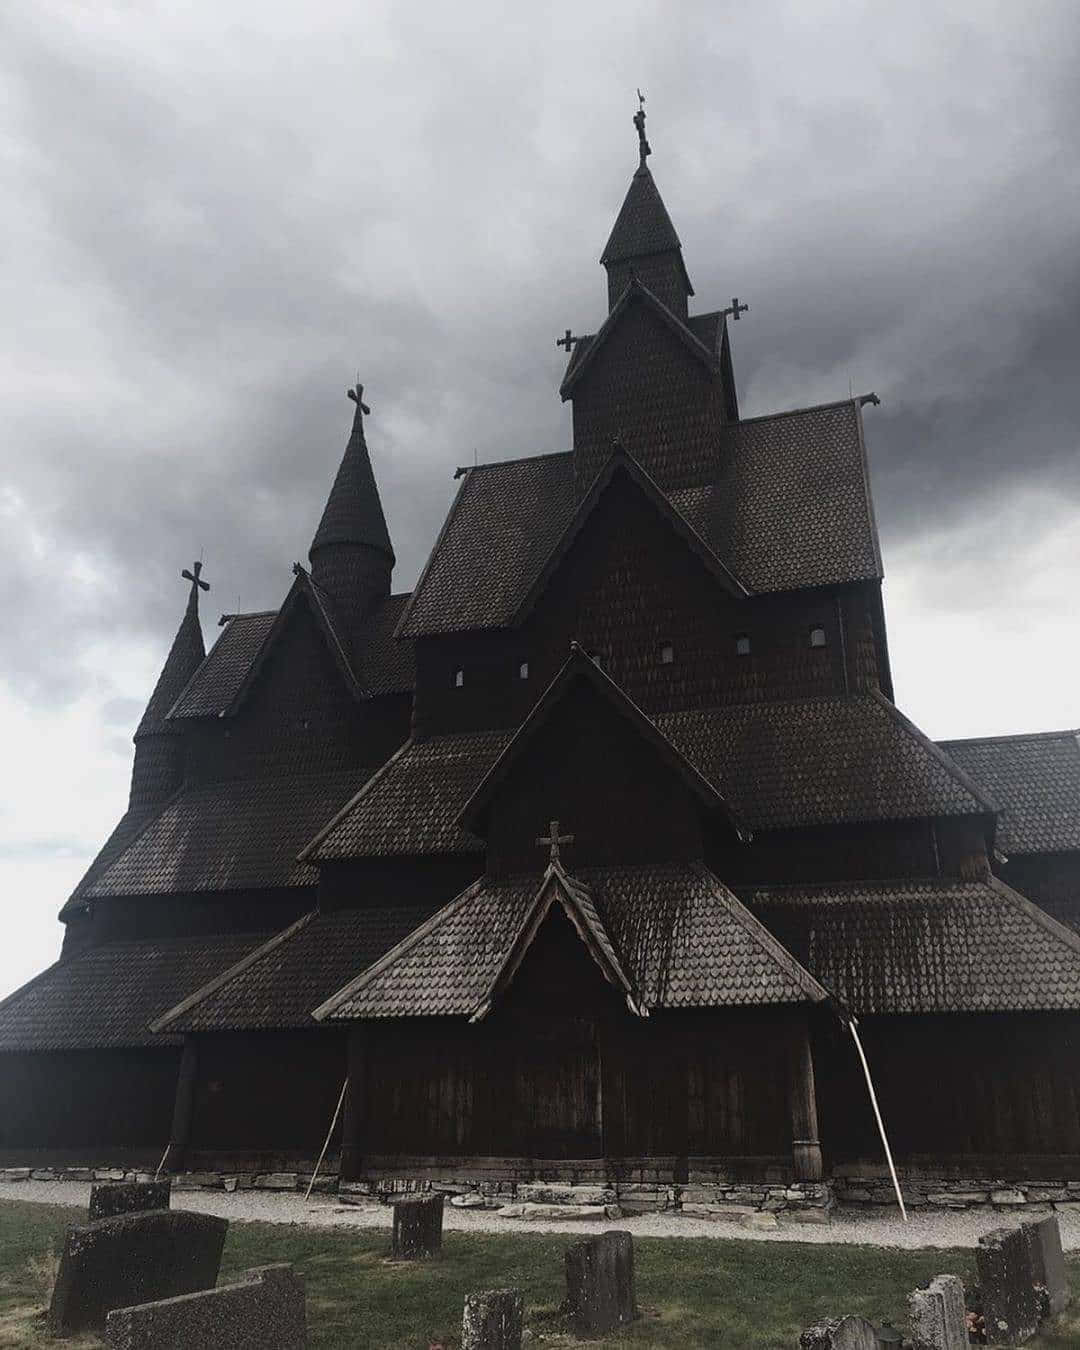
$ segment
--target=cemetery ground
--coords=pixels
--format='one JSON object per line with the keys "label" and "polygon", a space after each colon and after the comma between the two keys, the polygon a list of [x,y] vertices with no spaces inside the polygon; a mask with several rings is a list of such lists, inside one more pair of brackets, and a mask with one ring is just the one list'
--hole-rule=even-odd
{"label": "cemetery ground", "polygon": [[[357,1350],[361,1347],[457,1347],[465,1293],[487,1287],[513,1285],[524,1291],[529,1345],[576,1346],[559,1306],[565,1291],[563,1255],[575,1237],[555,1234],[445,1232],[442,1256],[426,1262],[388,1262],[390,1212],[386,1228],[333,1229],[233,1221],[229,1227],[219,1282],[225,1283],[252,1266],[289,1261],[306,1275],[309,1339],[312,1350]],[[974,1249],[912,1249],[731,1239],[635,1238],[637,1298],[644,1315],[627,1329],[604,1338],[604,1345],[794,1347],[801,1329],[822,1316],[851,1313],[904,1325],[907,1292],[944,1270],[974,1281]],[[99,1346],[96,1338],[49,1339],[41,1316],[55,1271],[55,1253],[67,1225],[84,1219],[85,1210],[0,1199],[0,1347]],[[1027,1343],[1039,1350],[1060,1350],[1080,1344],[1080,1252],[1066,1256],[1075,1302],[1053,1329]]]}

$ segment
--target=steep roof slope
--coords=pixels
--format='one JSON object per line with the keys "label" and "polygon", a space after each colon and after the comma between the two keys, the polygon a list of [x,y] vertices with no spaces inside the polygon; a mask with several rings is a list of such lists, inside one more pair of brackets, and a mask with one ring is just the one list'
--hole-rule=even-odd
{"label": "steep roof slope", "polygon": [[1068,730],[1058,732],[968,739],[939,742],[942,749],[988,792],[1001,809],[996,843],[1007,855],[1080,850],[1080,732]]}

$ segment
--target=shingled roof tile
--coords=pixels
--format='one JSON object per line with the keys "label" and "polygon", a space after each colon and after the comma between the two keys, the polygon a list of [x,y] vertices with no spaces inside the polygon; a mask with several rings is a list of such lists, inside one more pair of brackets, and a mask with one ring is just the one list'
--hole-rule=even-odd
{"label": "shingled roof tile", "polygon": [[1080,732],[1067,731],[946,741],[940,743],[941,748],[987,791],[1001,809],[996,843],[1007,855],[1080,850]]}
{"label": "shingled roof tile", "polygon": [[158,1046],[178,1043],[176,1036],[153,1034],[149,1023],[183,996],[237,961],[247,951],[265,940],[266,933],[232,933],[195,937],[175,937],[108,943],[60,960],[0,1004],[0,1051]]}
{"label": "shingled roof tile", "polygon": [[168,714],[170,719],[210,716],[217,716],[231,704],[275,621],[277,610],[231,616],[216,642],[175,702]]}
{"label": "shingled roof tile", "polygon": [[813,887],[786,887],[759,890],[750,897],[750,907],[786,947],[851,1011],[864,1014],[899,1013],[1022,1011],[1080,1009],[1080,937],[998,880],[974,882],[939,878]]}

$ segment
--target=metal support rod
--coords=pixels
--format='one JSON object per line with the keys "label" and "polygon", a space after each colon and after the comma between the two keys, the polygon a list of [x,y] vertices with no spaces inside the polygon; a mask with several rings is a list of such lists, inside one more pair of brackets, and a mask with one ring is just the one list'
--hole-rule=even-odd
{"label": "metal support rod", "polygon": [[305,1201],[309,1199],[319,1171],[327,1151],[343,1105],[348,1084],[348,1076],[345,1077],[328,1133],[314,1170],[305,1195]]}
{"label": "metal support rod", "polygon": [[907,1223],[907,1215],[884,1125],[880,1112],[867,1061],[856,1027],[855,1018],[849,1018],[848,1023],[863,1069],[870,1099],[879,1131],[903,1221]]}
{"label": "metal support rod", "polygon": [[164,1166],[167,1157],[172,1146],[172,1140],[166,1145],[154,1175],[154,1182],[158,1181],[160,1176],[161,1171]]}

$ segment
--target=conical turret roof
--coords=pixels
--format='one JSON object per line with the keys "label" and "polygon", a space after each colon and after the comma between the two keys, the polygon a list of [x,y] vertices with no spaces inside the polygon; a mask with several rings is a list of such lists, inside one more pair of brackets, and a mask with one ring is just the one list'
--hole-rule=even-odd
{"label": "conical turret roof", "polygon": [[195,564],[194,574],[185,571],[182,575],[191,580],[191,590],[184,614],[156,684],[135,733],[136,738],[170,730],[166,723],[167,714],[205,657],[205,647],[198,611],[198,595],[200,588],[207,589],[207,584],[199,579],[202,564]]}
{"label": "conical turret roof", "polygon": [[309,552],[312,561],[317,550],[331,544],[361,545],[382,551],[393,561],[394,555],[378,490],[364,435],[363,416],[366,409],[362,401],[362,386],[358,385],[350,394],[356,405],[352,431]]}
{"label": "conical turret roof", "polygon": [[600,260],[605,265],[665,252],[681,250],[681,243],[649,169],[643,163],[634,174],[622,206]]}

